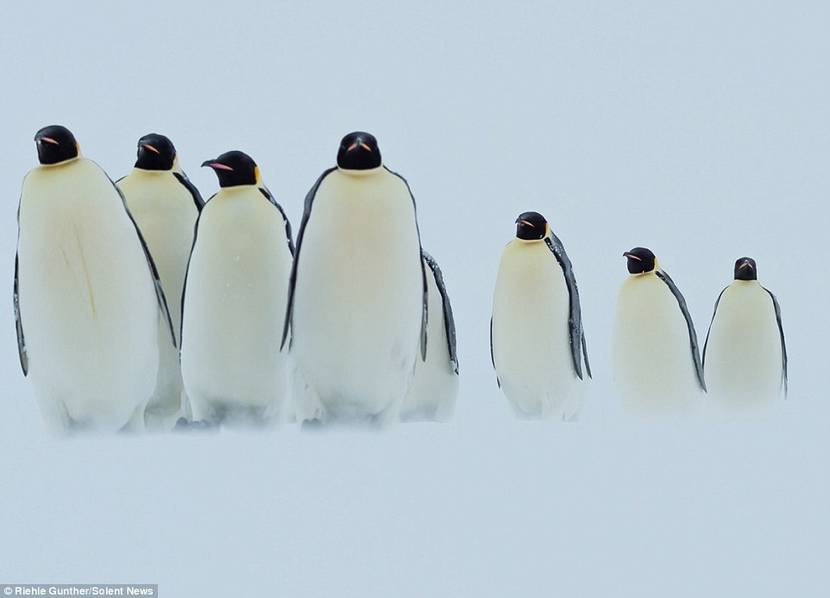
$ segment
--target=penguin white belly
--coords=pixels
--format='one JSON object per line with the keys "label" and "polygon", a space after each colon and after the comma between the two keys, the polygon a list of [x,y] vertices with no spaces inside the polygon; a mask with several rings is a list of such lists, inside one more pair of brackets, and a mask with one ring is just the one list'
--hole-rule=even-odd
{"label": "penguin white belly", "polygon": [[416,357],[415,374],[401,410],[401,419],[405,421],[447,421],[452,416],[458,392],[459,378],[450,359],[443,309],[443,300],[433,275],[427,266],[428,304],[427,357],[425,362]]}
{"label": "penguin white belly", "polygon": [[544,242],[527,242],[516,240],[509,242],[503,253],[497,279],[494,299],[492,341],[496,372],[504,394],[521,417],[571,419],[579,412],[585,387],[575,375],[570,348],[569,325],[569,296],[563,274],[554,256]]}
{"label": "penguin white belly", "polygon": [[[134,169],[131,174],[119,181],[118,185],[124,194],[127,206],[141,231],[156,265],[166,296],[175,334],[178,338],[181,327],[181,297],[198,211],[188,190],[169,171],[153,171]],[[169,342],[163,342],[170,336],[167,320],[160,314],[158,328],[161,350],[157,388],[147,411],[148,422],[153,426],[169,427],[176,422],[184,407],[183,387],[178,350]]]}
{"label": "penguin white belly", "polygon": [[722,293],[710,331],[706,353],[705,374],[711,402],[728,409],[749,409],[763,406],[778,397],[782,389],[782,347],[772,297],[755,281],[735,281]]}
{"label": "penguin white belly", "polygon": [[193,411],[193,420],[234,419],[237,415],[244,419],[268,419],[278,416],[285,393],[286,356],[279,351],[291,261],[281,214],[254,186],[224,189],[207,203],[202,212],[187,277],[183,318],[181,360],[184,383]]}
{"label": "penguin white belly", "polygon": [[362,419],[382,415],[394,419],[411,382],[419,341],[422,307],[422,274],[414,208],[404,181],[382,168],[361,173],[334,171],[323,180],[317,192],[301,249],[295,294],[292,349],[297,365],[295,392],[298,396],[298,416],[306,418],[321,416],[338,419]]}
{"label": "penguin white belly", "polygon": [[21,199],[19,253],[20,308],[30,363],[29,375],[45,416],[57,427],[73,425],[108,430],[121,429],[136,415],[141,415],[155,388],[159,357],[157,325],[159,311],[153,281],[136,231],[112,183],[98,166],[83,158],[66,164],[35,169],[26,178]]}
{"label": "penguin white belly", "polygon": [[630,277],[623,284],[618,296],[614,341],[615,380],[623,399],[623,405],[627,411],[640,414],[667,414],[687,412],[694,408],[694,399],[700,395],[693,362],[688,328],[677,300],[667,285],[653,273]]}

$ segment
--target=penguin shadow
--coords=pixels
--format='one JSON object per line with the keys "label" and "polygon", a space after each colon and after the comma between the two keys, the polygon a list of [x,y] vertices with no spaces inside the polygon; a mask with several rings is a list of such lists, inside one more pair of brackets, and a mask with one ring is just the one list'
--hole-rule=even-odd
{"label": "penguin shadow", "polygon": [[297,422],[302,433],[321,434],[328,432],[358,432],[381,433],[401,423],[401,419],[390,420],[387,413],[374,414],[376,415],[339,417],[316,417],[302,420]]}
{"label": "penguin shadow", "polygon": [[218,433],[222,427],[219,422],[202,420],[198,421],[190,421],[183,417],[176,422],[172,432],[180,434]]}
{"label": "penguin shadow", "polygon": [[262,408],[239,408],[229,409],[221,406],[214,409],[209,418],[198,420],[189,420],[183,417],[178,420],[173,430],[175,433],[192,434],[216,434],[223,430],[242,431],[256,433],[267,433],[279,427],[283,422],[279,417],[267,416]]}

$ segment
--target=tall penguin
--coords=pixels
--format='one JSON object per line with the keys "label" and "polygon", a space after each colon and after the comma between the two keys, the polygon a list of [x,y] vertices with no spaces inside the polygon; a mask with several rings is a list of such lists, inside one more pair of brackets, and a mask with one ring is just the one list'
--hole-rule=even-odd
{"label": "tall penguin", "polygon": [[591,376],[583,327],[578,289],[572,265],[561,242],[553,232],[545,218],[537,212],[524,212],[516,220],[516,238],[507,244],[502,254],[496,283],[491,324],[491,356],[499,384],[518,415],[527,418],[557,418],[567,420],[577,416],[582,404],[584,391],[584,378]]}
{"label": "tall penguin", "polygon": [[[84,428],[112,431],[124,428],[143,429],[145,407],[153,395],[159,368],[159,342],[175,344],[169,313],[156,268],[116,186],[98,165],[82,157],[73,134],[64,127],[56,125],[43,128],[35,136],[40,166],[30,171],[24,179],[19,209],[19,238],[15,272],[14,301],[21,366],[31,381],[45,419],[52,429],[66,430]],[[159,340],[158,325],[159,310],[168,327],[168,337]]]}
{"label": "tall penguin", "polygon": [[704,349],[703,360],[707,384],[713,402],[725,408],[744,409],[762,406],[787,392],[787,353],[779,303],[774,295],[757,281],[757,264],[751,257],[741,257],[734,264],[734,281],[721,292],[716,302]]}
{"label": "tall penguin", "polygon": [[[135,166],[131,173],[116,182],[124,197],[128,208],[140,230],[156,265],[167,298],[174,329],[178,336],[181,326],[181,299],[188,259],[193,242],[195,226],[203,201],[198,191],[179,167],[176,151],[171,141],[165,136],[152,133],[139,138]],[[164,343],[156,392],[145,414],[148,426],[152,429],[169,429],[188,410],[183,391],[178,351],[169,343]],[[167,322],[160,318],[159,333],[161,337],[168,334]]]}
{"label": "tall penguin", "polygon": [[291,276],[289,302],[285,320],[283,347],[289,335],[296,366],[293,383],[298,419],[322,422],[351,420],[381,424],[399,419],[400,407],[411,383],[416,357],[426,357],[426,276],[423,268],[415,203],[406,179],[384,167],[376,139],[368,133],[355,132],[343,137],[337,156],[337,166],[323,172],[308,194],[298,237],[297,252]]}
{"label": "tall penguin", "polygon": [[427,274],[428,296],[427,357],[424,362],[416,358],[415,376],[403,404],[401,415],[402,421],[446,421],[450,419],[454,410],[459,384],[459,368],[456,347],[456,336],[454,319],[451,305],[441,269],[435,259],[424,250],[423,255],[424,268]]}
{"label": "tall penguin", "polygon": [[688,412],[695,407],[695,399],[706,390],[695,329],[683,295],[667,272],[661,269],[653,252],[646,248],[636,247],[624,253],[629,275],[619,291],[617,302],[614,342],[615,378],[621,393],[626,410],[640,414],[676,414]]}
{"label": "tall penguin", "polygon": [[215,424],[228,423],[262,424],[278,421],[286,394],[286,356],[279,351],[281,327],[285,310],[293,250],[290,224],[283,210],[263,183],[257,165],[251,157],[241,151],[230,151],[202,164],[215,170],[221,189],[206,203],[199,216],[184,289],[181,340],[181,365],[185,389],[191,405],[193,420]]}

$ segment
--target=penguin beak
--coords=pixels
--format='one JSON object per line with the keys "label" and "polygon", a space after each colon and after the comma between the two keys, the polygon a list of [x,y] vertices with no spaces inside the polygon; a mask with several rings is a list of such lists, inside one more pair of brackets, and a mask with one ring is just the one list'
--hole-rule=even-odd
{"label": "penguin beak", "polygon": [[361,141],[356,141],[347,148],[347,153],[352,151],[358,147],[360,147],[367,151],[371,153],[371,148],[365,143]]}
{"label": "penguin beak", "polygon": [[517,220],[516,223],[521,224],[527,226],[531,228],[535,228],[533,224],[526,220],[522,220]]}
{"label": "penguin beak", "polygon": [[156,154],[160,154],[160,152],[157,148],[150,144],[142,144],[142,147]]}
{"label": "penguin beak", "polygon": [[46,136],[42,136],[37,139],[37,141],[41,142],[45,142],[54,145],[59,145],[59,142],[53,138]]}
{"label": "penguin beak", "polygon": [[750,262],[746,261],[745,261],[740,265],[739,269],[743,269],[747,268],[752,269],[752,265]]}
{"label": "penguin beak", "polygon": [[639,262],[643,262],[641,258],[629,252],[625,252],[621,255],[626,258],[635,260]]}
{"label": "penguin beak", "polygon": [[200,165],[203,167],[209,167],[215,170],[222,170],[232,172],[234,169],[231,167],[221,163],[214,160],[207,160]]}

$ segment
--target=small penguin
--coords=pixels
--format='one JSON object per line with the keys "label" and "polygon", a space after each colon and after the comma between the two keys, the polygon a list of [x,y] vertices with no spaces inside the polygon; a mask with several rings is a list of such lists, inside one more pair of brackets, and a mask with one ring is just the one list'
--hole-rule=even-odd
{"label": "small penguin", "polygon": [[[175,339],[169,312],[156,267],[116,185],[97,164],[81,156],[75,137],[66,127],[55,125],[41,129],[35,136],[40,166],[30,171],[24,179],[18,214],[19,232],[15,269],[14,300],[19,353],[24,374],[28,374],[46,422],[54,430],[94,429],[102,431],[143,430],[145,408],[154,393],[159,366],[160,342],[172,345],[162,351],[175,351]],[[160,312],[169,334],[160,340],[158,331]]]}
{"label": "small penguin", "polygon": [[[196,220],[204,202],[196,188],[179,168],[176,150],[170,140],[162,135],[152,133],[139,138],[135,166],[131,173],[116,182],[125,198],[128,209],[139,227],[158,270],[169,304],[174,329],[177,335],[181,327],[181,299],[188,259],[193,241]],[[187,405],[183,392],[179,355],[170,343],[164,343],[156,393],[145,414],[148,426],[152,429],[171,429],[180,416],[186,415]],[[159,335],[167,335],[167,323],[160,319]]]}
{"label": "small penguin", "polygon": [[426,361],[416,360],[415,376],[402,408],[401,417],[402,421],[448,421],[451,417],[455,406],[459,382],[459,368],[456,347],[456,338],[455,325],[450,300],[439,265],[433,257],[424,250],[423,255],[424,266],[427,270],[428,300],[427,355]]}
{"label": "small penguin", "polygon": [[199,215],[183,293],[181,344],[181,366],[185,390],[190,402],[194,422],[258,425],[279,422],[286,393],[286,356],[279,351],[281,327],[286,307],[288,280],[292,262],[293,246],[290,224],[283,210],[262,181],[258,166],[251,157],[241,151],[230,151],[201,165],[215,170],[221,189],[207,202]]}
{"label": "small penguin", "polygon": [[743,256],[734,263],[734,281],[721,292],[717,300],[704,347],[703,362],[707,385],[713,401],[726,408],[750,408],[764,405],[787,392],[787,353],[779,303],[775,296],[758,282],[756,261]]}
{"label": "small penguin", "polygon": [[591,377],[577,285],[572,265],[561,242],[553,232],[545,218],[537,212],[524,212],[516,220],[516,238],[507,245],[502,254],[496,283],[490,328],[491,358],[501,388],[518,415],[527,418],[558,418],[569,421],[577,416],[582,404],[584,391],[583,377]]}
{"label": "small penguin", "polygon": [[624,253],[630,276],[623,284],[618,295],[614,344],[615,378],[623,398],[626,411],[644,414],[673,414],[687,412],[695,407],[694,399],[706,390],[695,328],[683,296],[669,275],[660,268],[653,252],[646,248],[636,247]]}
{"label": "small penguin", "polygon": [[283,334],[283,347],[291,336],[290,350],[296,365],[292,382],[298,420],[322,423],[350,421],[382,425],[399,420],[401,404],[412,381],[416,357],[426,358],[427,286],[421,251],[415,202],[406,179],[384,167],[376,138],[366,132],[353,132],[342,139],[337,156],[337,166],[324,171],[308,193],[297,242],[297,251],[290,279],[289,299]]}

